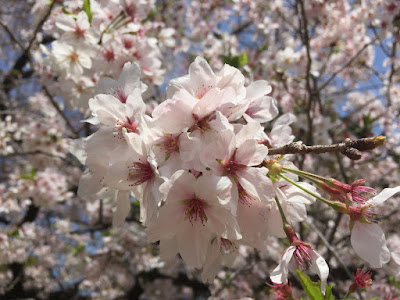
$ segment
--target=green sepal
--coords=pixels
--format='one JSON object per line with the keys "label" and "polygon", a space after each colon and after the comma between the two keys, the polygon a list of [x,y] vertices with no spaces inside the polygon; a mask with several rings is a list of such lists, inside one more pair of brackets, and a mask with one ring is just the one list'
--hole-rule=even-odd
{"label": "green sepal", "polygon": [[82,8],[85,13],[86,13],[88,17],[89,22],[90,24],[93,18],[93,14],[91,10],[90,0],[84,0],[83,4],[83,8]]}

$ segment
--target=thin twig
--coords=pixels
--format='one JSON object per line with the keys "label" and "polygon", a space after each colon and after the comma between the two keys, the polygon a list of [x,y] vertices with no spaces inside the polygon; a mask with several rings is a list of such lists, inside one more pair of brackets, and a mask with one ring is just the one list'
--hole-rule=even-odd
{"label": "thin twig", "polygon": [[5,31],[6,31],[10,38],[12,42],[16,43],[22,51],[23,49],[24,51],[24,47],[17,39],[6,25],[1,22],[0,21],[0,26],[2,26]]}
{"label": "thin twig", "polygon": [[341,259],[334,248],[327,240],[320,230],[312,223],[311,222],[307,222],[308,226],[309,226],[314,230],[325,245],[328,249],[333,255],[343,268],[350,279],[351,277],[352,279],[352,275],[350,271]]}
{"label": "thin twig", "polygon": [[338,70],[332,74],[330,78],[324,83],[320,86],[318,88],[319,92],[320,91],[330,84],[336,77],[336,76],[352,64],[362,53],[368,46],[372,45],[375,41],[375,39],[368,43],[367,43],[359,50],[357,52],[349,61]]}
{"label": "thin twig", "polygon": [[46,86],[43,86],[43,90],[50,100],[51,103],[64,120],[66,123],[67,127],[71,130],[74,135],[74,137],[79,137],[79,134],[74,127],[70,122],[70,121],[66,116],[57,103],[53,97],[50,93]]}
{"label": "thin twig", "polygon": [[[395,64],[392,60],[390,72],[388,79],[387,90],[387,94],[388,106],[390,107],[392,103],[391,96],[391,89],[393,81],[393,76],[395,72]],[[394,38],[393,44],[391,56],[392,59],[395,58],[397,49],[397,44],[395,39]]]}
{"label": "thin twig", "polygon": [[365,138],[355,140],[347,139],[346,138],[345,142],[335,144],[327,145],[319,145],[307,146],[301,142],[297,142],[291,143],[281,147],[269,149],[268,155],[301,154],[305,154],[310,153],[317,154],[333,152],[341,153],[345,155],[350,159],[357,160],[361,158],[361,151],[367,151],[372,150],[384,143],[386,137],[380,136],[375,137]]}

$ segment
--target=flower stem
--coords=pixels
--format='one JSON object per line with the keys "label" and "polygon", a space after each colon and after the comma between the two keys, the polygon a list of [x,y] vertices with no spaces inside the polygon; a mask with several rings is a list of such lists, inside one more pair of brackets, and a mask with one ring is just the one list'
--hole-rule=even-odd
{"label": "flower stem", "polygon": [[278,197],[275,197],[275,200],[277,204],[279,211],[280,212],[283,224],[284,229],[285,227],[285,225],[289,224],[286,218],[282,208],[278,199]]}
{"label": "flower stem", "polygon": [[321,201],[330,206],[333,206],[333,202],[326,199],[308,190],[295,182],[284,175],[282,174],[280,174],[280,178],[281,177],[290,183],[294,185],[305,192]]}
{"label": "flower stem", "polygon": [[292,173],[309,180],[313,182],[316,182],[316,180],[321,180],[319,181],[327,182],[328,180],[327,178],[316,175],[311,173],[293,169],[285,167],[284,166],[282,170]]}

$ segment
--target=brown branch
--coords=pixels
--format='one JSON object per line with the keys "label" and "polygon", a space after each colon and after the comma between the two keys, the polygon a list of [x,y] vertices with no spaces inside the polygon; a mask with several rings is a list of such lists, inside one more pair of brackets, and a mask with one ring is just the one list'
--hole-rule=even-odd
{"label": "brown branch", "polygon": [[303,0],[299,1],[301,17],[300,26],[300,30],[303,43],[306,49],[307,62],[306,69],[306,87],[308,94],[308,99],[306,112],[308,128],[307,137],[307,143],[313,143],[313,128],[312,107],[313,103],[318,91],[317,91],[311,87],[311,70],[312,62],[310,44],[310,37],[308,31],[308,22],[307,17],[305,11]]}
{"label": "brown branch", "polygon": [[23,52],[22,53],[15,62],[8,75],[4,77],[3,84],[3,90],[7,93],[13,88],[14,84],[14,80],[17,74],[21,73],[24,67],[31,59],[30,51],[36,38],[36,36],[51,13],[51,11],[57,1],[53,0],[44,16],[39,22],[33,32],[31,39],[30,39],[26,48],[22,48]]}
{"label": "brown branch", "polygon": [[53,97],[50,93],[46,86],[43,86],[43,89],[45,93],[48,97],[50,101],[53,106],[61,116],[64,120],[67,126],[72,132],[74,135],[74,137],[79,137],[79,134],[70,121],[61,109]]}
{"label": "brown branch", "polygon": [[286,154],[304,154],[311,153],[316,154],[327,153],[332,152],[341,153],[345,155],[352,160],[356,160],[360,159],[362,155],[361,152],[366,151],[372,150],[379,146],[383,145],[385,141],[385,136],[374,136],[376,137],[365,138],[354,140],[346,139],[345,142],[329,145],[317,145],[309,146],[305,145],[301,142],[297,142],[291,143],[281,147],[275,148],[270,148],[268,153],[269,155]]}
{"label": "brown branch", "polygon": [[12,42],[13,42],[19,46],[23,51],[24,49],[24,47],[23,46],[13,34],[7,26],[1,22],[0,21],[0,26],[4,27],[3,28],[7,33]]}
{"label": "brown branch", "polygon": [[[392,104],[391,94],[391,90],[393,82],[393,78],[395,71],[395,64],[392,60],[390,72],[388,79],[387,89],[387,93],[388,106],[390,107]],[[397,45],[396,41],[394,38],[391,56],[392,59],[396,57]]]}
{"label": "brown branch", "polygon": [[[62,157],[64,156],[54,154],[40,150],[35,150],[33,151],[19,152],[9,153],[4,155],[0,155],[0,160],[7,158],[17,157],[19,156],[38,155],[44,155],[52,158],[59,159],[60,159],[66,162],[66,163],[70,163],[72,164],[76,163],[77,167],[81,165],[77,160],[76,158],[72,160],[67,157]],[[75,156],[70,156],[73,157]]]}

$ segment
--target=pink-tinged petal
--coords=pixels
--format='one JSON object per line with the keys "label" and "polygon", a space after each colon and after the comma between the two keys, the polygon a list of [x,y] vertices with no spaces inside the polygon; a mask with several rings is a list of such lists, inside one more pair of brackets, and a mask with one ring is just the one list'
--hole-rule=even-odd
{"label": "pink-tinged petal", "polygon": [[[120,76],[118,80],[118,83],[123,87],[130,85],[132,85],[132,82],[136,83],[140,83],[140,78],[141,70],[137,63],[134,63],[129,62],[125,63],[122,71]],[[136,89],[136,84],[135,87]]]}
{"label": "pink-tinged petal", "polygon": [[145,183],[144,184],[143,193],[143,197],[140,203],[140,220],[144,226],[147,226],[153,219],[157,211],[159,198],[157,198],[158,195],[153,193],[152,189],[153,185],[153,182],[147,182]]}
{"label": "pink-tinged petal", "polygon": [[247,123],[246,125],[236,124],[235,130],[236,136],[236,147],[240,147],[244,142],[255,137],[256,137],[257,133],[264,130],[260,123],[256,122],[252,119],[244,115],[244,119],[245,119]]}
{"label": "pink-tinged petal", "polygon": [[318,275],[321,280],[321,292],[325,295],[327,279],[329,274],[329,267],[324,258],[320,256],[317,252],[313,251],[309,251],[312,260],[312,264],[310,268],[310,269]]}
{"label": "pink-tinged petal", "polygon": [[252,101],[246,111],[246,114],[254,120],[260,123],[264,123],[270,121],[277,116],[279,112],[277,106],[276,102],[273,98],[265,96],[264,97],[258,98]]}
{"label": "pink-tinged petal", "polygon": [[62,30],[65,31],[74,31],[75,29],[76,23],[72,16],[66,14],[62,14],[56,17],[56,26]]}
{"label": "pink-tinged petal", "polygon": [[219,79],[218,84],[217,82],[217,87],[221,89],[225,89],[229,87],[234,89],[237,96],[237,98],[242,99],[245,97],[246,90],[244,86],[245,80],[245,79],[241,71],[227,64],[225,64],[223,68],[221,70],[217,75],[217,80]]}
{"label": "pink-tinged petal", "polygon": [[82,11],[78,14],[76,22],[79,26],[81,29],[85,29],[85,30],[90,28],[90,25],[87,14],[83,11]]}
{"label": "pink-tinged petal", "polygon": [[379,268],[390,260],[390,252],[386,245],[385,235],[381,228],[376,224],[367,224],[356,221],[352,229],[351,236],[351,243],[354,250],[358,256],[369,263],[372,268]]}
{"label": "pink-tinged petal", "polygon": [[230,240],[238,240],[242,238],[240,231],[239,225],[236,219],[226,208],[222,207],[213,207],[206,211],[207,217],[208,215],[207,227],[209,230],[217,235]]}
{"label": "pink-tinged petal", "polygon": [[229,130],[224,130],[215,137],[214,141],[207,145],[201,153],[200,158],[201,162],[207,167],[214,171],[216,175],[220,175],[224,172],[224,167],[217,160],[227,163],[230,159],[232,155],[235,148],[235,136],[233,132]]}
{"label": "pink-tinged petal", "polygon": [[[224,97],[226,97],[229,92],[223,91],[216,88],[213,88],[204,95],[193,108],[193,114],[199,119],[201,119],[209,115],[213,112],[223,103]],[[232,98],[233,96],[233,92],[231,96]]]}
{"label": "pink-tinged petal", "polygon": [[125,120],[126,116],[125,105],[121,103],[118,99],[111,95],[100,94],[89,100],[89,106],[92,111],[93,115],[97,117],[101,123],[105,125],[114,127],[118,120]]}
{"label": "pink-tinged petal", "polygon": [[[235,100],[233,103],[232,98],[228,100],[232,102],[224,103],[217,109],[224,115],[228,118],[229,121],[233,122],[241,118],[248,108],[249,104],[247,101],[242,101],[238,103],[237,104]],[[232,95],[233,99],[235,99],[237,95]]]}
{"label": "pink-tinged petal", "polygon": [[294,135],[292,135],[292,128],[287,125],[281,125],[275,126],[275,124],[272,130],[269,135],[271,141],[271,145],[275,147],[279,147],[287,144],[292,142],[294,139]]}
{"label": "pink-tinged petal", "polygon": [[286,235],[283,229],[282,217],[281,216],[278,208],[276,204],[272,203],[270,203],[265,210],[261,213],[267,222],[268,234],[279,238],[283,238],[287,236]]}
{"label": "pink-tinged petal", "polygon": [[237,163],[249,166],[253,166],[258,165],[265,159],[268,153],[268,149],[265,145],[260,144],[255,140],[247,140],[238,148],[236,152],[235,159]]}
{"label": "pink-tinged petal", "polygon": [[387,188],[383,189],[380,193],[367,202],[369,204],[371,204],[375,206],[381,204],[396,194],[400,192],[400,186],[392,188]]}
{"label": "pink-tinged petal", "polygon": [[159,127],[163,129],[163,131],[172,134],[176,134],[180,133],[193,125],[195,121],[192,114],[192,106],[187,103],[187,101],[184,101],[177,97],[176,98],[169,100],[164,101],[164,102],[154,109],[152,114],[154,119],[154,124]]}
{"label": "pink-tinged petal", "polygon": [[212,283],[221,267],[221,260],[222,262],[221,253],[220,246],[221,246],[220,242],[220,238],[216,237],[211,243],[208,248],[207,255],[207,259],[203,267],[202,273],[201,276],[202,281],[206,283]]}
{"label": "pink-tinged petal", "polygon": [[205,166],[201,163],[200,158],[200,154],[203,150],[206,144],[204,139],[204,135],[198,130],[193,131],[195,132],[189,133],[182,133],[179,138],[179,145],[180,149],[179,153],[183,163],[183,168],[188,169],[193,169],[199,171],[205,171]]}
{"label": "pink-tinged petal", "polygon": [[250,99],[251,98],[258,98],[268,94],[272,91],[272,88],[267,81],[263,80],[259,80],[251,83],[246,89],[246,98]]}
{"label": "pink-tinged petal", "polygon": [[174,237],[170,239],[164,239],[160,240],[160,256],[164,261],[172,263],[175,263],[176,257],[178,253],[178,247],[176,237]]}
{"label": "pink-tinged petal", "polygon": [[277,126],[284,125],[282,126],[287,126],[294,122],[297,118],[293,114],[287,113],[278,118],[274,123],[274,127]]}
{"label": "pink-tinged petal", "polygon": [[232,182],[229,178],[211,175],[206,175],[198,178],[194,187],[195,194],[198,198],[206,200],[208,205],[218,206],[225,205],[229,204],[231,197]]}
{"label": "pink-tinged petal", "polygon": [[129,191],[118,191],[118,194],[116,200],[116,209],[113,215],[113,226],[116,227],[121,227],[124,223],[126,218],[129,214],[131,206],[130,199],[130,195]]}
{"label": "pink-tinged petal", "polygon": [[77,62],[74,61],[69,64],[69,71],[71,71],[67,73],[67,77],[76,76],[76,75],[80,75],[84,72],[83,71],[82,65]]}
{"label": "pink-tinged petal", "polygon": [[173,238],[176,234],[176,230],[180,228],[186,223],[185,218],[184,212],[180,205],[173,205],[166,203],[160,209],[158,215],[149,225],[146,230],[147,237],[150,242],[154,242],[165,239],[169,239]]}
{"label": "pink-tinged petal", "polygon": [[263,214],[267,208],[267,204],[260,202],[254,202],[248,206],[244,204],[239,204],[237,211],[237,218],[240,228],[242,236],[242,242],[247,245],[255,248],[262,249],[266,239],[267,240],[268,224]]}
{"label": "pink-tinged petal", "polygon": [[206,258],[207,247],[211,241],[211,232],[204,227],[201,222],[197,222],[191,223],[188,221],[183,223],[182,223],[178,230],[177,239],[178,246],[179,252],[186,264],[197,268],[201,268],[205,262]]}
{"label": "pink-tinged petal", "polygon": [[87,54],[82,54],[82,52],[80,52],[79,55],[79,63],[83,68],[90,69],[92,66],[92,61],[90,57],[91,56],[85,55]]}
{"label": "pink-tinged petal", "polygon": [[140,89],[141,88],[137,88],[131,92],[128,96],[127,100],[126,101],[126,115],[130,117],[139,114],[144,114],[146,110],[146,106],[141,96],[142,92]]}
{"label": "pink-tinged petal", "polygon": [[186,89],[190,94],[199,99],[206,94],[208,90],[214,87],[216,80],[215,75],[211,68],[205,59],[201,57],[197,57],[194,62],[190,65],[189,70],[189,75],[184,76],[170,81],[170,83],[167,89],[167,97],[170,98],[177,92],[178,92],[182,89]]}
{"label": "pink-tinged petal", "polygon": [[215,75],[208,63],[203,57],[198,56],[192,64],[190,65],[189,70],[189,74],[191,78],[192,79],[196,82],[200,83],[201,82],[207,82],[215,77]]}
{"label": "pink-tinged petal", "polygon": [[233,131],[234,127],[233,125],[229,123],[229,121],[221,112],[217,111],[215,113],[215,118],[214,118],[210,121],[208,123],[211,129],[217,134],[218,134],[222,131],[226,130],[230,130]]}
{"label": "pink-tinged petal", "polygon": [[[246,190],[253,194],[253,189],[255,189],[254,196],[259,197],[259,201],[268,202],[272,201],[274,203],[273,199],[275,195],[274,188],[273,190],[272,181],[265,175],[268,171],[264,168],[248,168],[240,172],[239,181]],[[252,188],[249,187],[251,184]]]}
{"label": "pink-tinged petal", "polygon": [[166,202],[171,204],[181,206],[182,201],[192,198],[194,195],[194,187],[196,183],[196,179],[194,175],[186,171],[185,172],[177,171],[171,179],[172,184],[166,198]]}
{"label": "pink-tinged petal", "polygon": [[80,198],[86,200],[93,201],[98,199],[98,195],[107,192],[109,197],[113,198],[115,194],[115,190],[109,189],[103,185],[102,181],[100,176],[96,176],[92,174],[89,170],[86,170],[81,176],[77,193]]}
{"label": "pink-tinged petal", "polygon": [[285,252],[282,257],[281,263],[271,272],[270,277],[271,281],[278,284],[283,283],[287,284],[288,281],[289,263],[291,259],[296,248],[295,246],[290,246]]}

